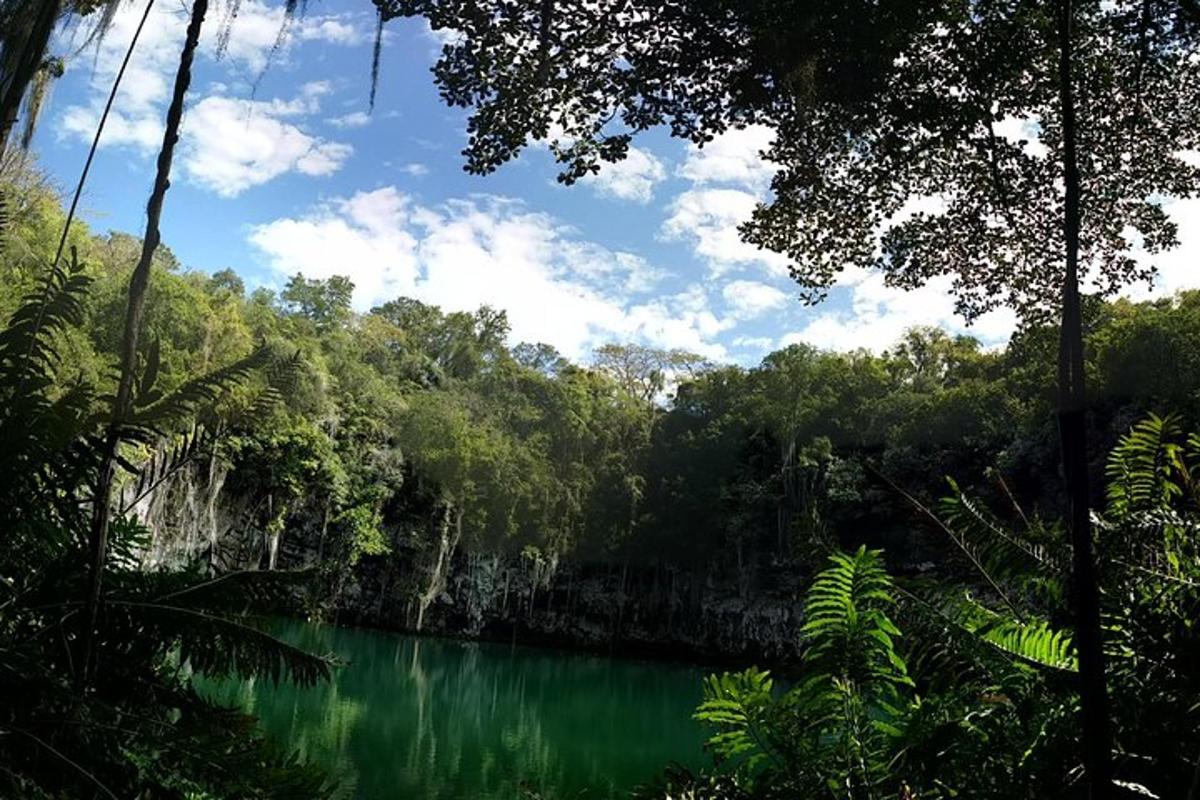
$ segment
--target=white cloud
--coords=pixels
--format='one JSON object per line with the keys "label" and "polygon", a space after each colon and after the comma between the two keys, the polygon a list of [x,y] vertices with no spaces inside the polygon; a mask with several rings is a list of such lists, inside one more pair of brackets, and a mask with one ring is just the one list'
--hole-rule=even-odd
{"label": "white cloud", "polygon": [[283,120],[297,113],[296,102],[307,102],[308,98],[288,102],[274,101],[251,101],[212,96],[203,99],[189,112],[185,125],[183,166],[185,175],[195,183],[224,197],[232,197],[292,170],[309,176],[325,176],[337,171],[353,151],[349,145],[324,140],[307,134],[299,126]]}
{"label": "white cloud", "polygon": [[739,129],[732,129],[718,136],[702,147],[690,145],[688,157],[676,172],[679,176],[698,184],[728,183],[754,190],[762,190],[768,185],[776,170],[776,165],[761,158],[760,154],[770,146],[774,138],[774,131],[766,126],[753,125]]}
{"label": "white cloud", "polygon": [[295,34],[303,41],[321,41],[346,46],[352,46],[364,43],[370,39],[371,34],[361,26],[341,17],[328,15],[309,18],[302,18],[299,23],[299,29]]}
{"label": "white cloud", "polygon": [[1178,226],[1181,244],[1173,250],[1154,256],[1147,255],[1139,248],[1135,248],[1136,257],[1145,263],[1152,264],[1158,269],[1152,285],[1141,283],[1129,285],[1120,292],[1121,296],[1138,301],[1169,297],[1182,290],[1200,287],[1200,198],[1165,201],[1164,209]]}
{"label": "white cloud", "polygon": [[713,360],[726,360],[728,351],[714,339],[735,325],[735,320],[721,318],[712,313],[710,300],[704,287],[694,285],[684,291],[674,295],[661,297],[629,309],[628,317],[642,338],[657,346],[670,349],[683,349]]}
{"label": "white cloud", "polygon": [[781,347],[801,341],[823,348],[843,351],[862,348],[878,352],[893,346],[907,329],[918,326],[938,326],[950,331],[974,335],[987,345],[1001,344],[1011,335],[1016,323],[1015,314],[1004,308],[985,315],[969,328],[956,314],[951,289],[952,278],[946,276],[933,279],[921,288],[909,290],[886,286],[882,273],[849,269],[835,292],[849,294],[848,310],[840,311],[824,311],[799,331],[785,335],[780,341]]}
{"label": "white cloud", "polygon": [[[239,6],[237,16],[228,27],[228,38],[225,44],[224,57],[239,62],[253,72],[260,72],[268,66],[268,60],[286,61],[291,49],[304,42],[321,42],[342,46],[354,46],[368,41],[371,35],[366,28],[348,15],[329,15],[297,16],[288,22],[284,37],[279,36],[285,25],[285,12],[282,4],[272,5],[256,0],[243,0]],[[206,25],[202,41],[202,51],[215,55],[224,20],[218,16],[219,23]]]}
{"label": "white cloud", "polygon": [[412,177],[421,177],[429,174],[430,170],[425,164],[417,162],[410,162],[399,167],[399,171]]}
{"label": "white cloud", "polygon": [[626,296],[644,294],[654,289],[668,275],[665,271],[652,265],[633,253],[611,250],[595,243],[573,239],[563,239],[559,244],[561,259],[568,264],[570,273],[590,285],[599,289],[616,289]]}
{"label": "white cloud", "polygon": [[775,344],[775,340],[770,337],[764,336],[739,336],[734,338],[732,342],[733,346],[737,348],[759,352],[765,352],[772,348]]}
{"label": "white cloud", "polygon": [[666,169],[660,160],[648,151],[635,147],[630,147],[625,159],[619,162],[602,164],[600,173],[584,177],[581,182],[592,187],[598,195],[646,204],[652,197],[655,186],[666,177]]}
{"label": "white cloud", "polygon": [[421,18],[422,34],[434,44],[437,45],[433,55],[440,55],[443,46],[456,44],[462,41],[462,33],[452,28],[443,28],[433,29],[427,19]]}
{"label": "white cloud", "polygon": [[768,311],[782,307],[788,302],[788,295],[775,287],[759,282],[747,280],[736,280],[725,285],[722,291],[726,300],[731,306],[735,315],[742,320],[757,317]]}
{"label": "white cloud", "polygon": [[[293,100],[245,101],[249,153],[236,153],[233,141],[220,141],[204,126],[214,121],[220,124],[219,133],[231,133],[234,114],[226,85],[218,81],[206,87],[209,94],[188,107],[181,146],[189,163],[187,173],[206,187],[228,196],[293,168],[308,174],[326,174],[348,155],[345,146],[310,138],[296,126],[278,120],[316,113],[321,98],[333,90],[328,82],[307,83]],[[101,147],[125,146],[149,158],[161,144],[165,112],[188,19],[177,4],[165,3],[155,7],[131,59],[101,141]],[[283,7],[254,0],[244,0],[228,32],[223,58],[233,76],[242,80],[264,69],[272,55],[282,68],[292,48],[307,41],[346,46],[366,41],[366,34],[351,16],[315,16],[294,19],[277,51],[284,14]],[[125,4],[118,9],[112,27],[96,48],[88,102],[63,108],[58,124],[58,135],[90,142],[104,102],[140,18],[141,8]],[[202,37],[200,54],[210,59],[217,57],[223,21],[215,12]],[[277,147],[266,148],[263,137],[282,136]],[[233,174],[237,164],[247,167],[244,175]],[[62,43],[65,50],[79,46],[78,41]],[[87,50],[79,61],[90,60]]]}
{"label": "white cloud", "polygon": [[363,111],[356,111],[347,114],[331,118],[326,121],[335,127],[342,128],[354,128],[365,127],[370,123],[371,119],[370,115]]}
{"label": "white cloud", "polygon": [[1049,153],[1041,139],[1042,127],[1040,118],[1035,115],[1027,116],[1019,116],[1009,115],[994,123],[993,128],[995,134],[1015,144],[1019,144],[1028,155],[1037,158],[1044,158]]}
{"label": "white cloud", "polygon": [[[758,157],[774,137],[772,131],[761,126],[727,132],[702,149],[694,148],[677,173],[693,183],[673,200],[661,230],[664,239],[689,242],[695,255],[706,261],[713,278],[740,270],[756,272],[776,280],[789,276],[787,257],[743,243],[737,226],[749,220],[757,203],[764,201],[776,166]],[[917,290],[908,291],[886,286],[882,274],[850,268],[842,273],[827,302],[805,314],[806,324],[776,340],[779,347],[802,341],[827,349],[848,350],[862,347],[877,351],[891,347],[908,328],[919,325],[940,325],[954,331],[967,331],[990,345],[1006,340],[1016,325],[1012,313],[1001,310],[984,316],[969,329],[955,313],[950,278],[938,279]],[[750,320],[776,309],[787,308],[789,293],[759,280],[739,279],[728,283],[722,291],[733,319]],[[937,213],[945,207],[942,197],[914,197],[882,227],[903,221],[918,212]],[[767,349],[761,337],[738,336],[733,342],[737,347]]]}
{"label": "white cloud", "polygon": [[[882,274],[848,269],[832,293],[829,303],[847,302],[843,310],[825,310],[817,306],[817,316],[800,330],[788,334],[780,340],[781,346],[802,340],[820,347],[842,350],[864,347],[876,351],[890,347],[907,328],[919,325],[936,325],[952,332],[973,335],[988,346],[997,346],[1006,342],[1017,326],[1017,315],[1012,309],[1002,307],[983,315],[968,326],[954,311],[950,277],[937,278],[920,288],[908,291],[885,286]],[[1198,286],[1196,263],[1200,262],[1200,238],[1188,234],[1200,230],[1200,198],[1166,201],[1165,208],[1180,227],[1182,244],[1177,248],[1157,257],[1139,253],[1137,257],[1158,267],[1158,273],[1152,287],[1142,283],[1129,285],[1120,292],[1121,296],[1137,301],[1174,296],[1178,291]],[[936,212],[941,205],[937,198],[918,198],[907,204],[898,217],[918,211]]]}
{"label": "white cloud", "polygon": [[662,236],[669,241],[687,241],[692,244],[693,252],[707,262],[712,276],[720,276],[737,267],[758,266],[775,275],[787,275],[788,260],[782,255],[757,248],[742,241],[737,229],[740,224],[749,219],[758,199],[754,194],[740,189],[722,188],[693,188],[685,191],[676,197],[669,207],[670,215],[662,225]]}
{"label": "white cloud", "polygon": [[471,310],[485,303],[508,311],[514,341],[546,341],[574,359],[607,341],[641,340],[662,347],[686,347],[716,359],[725,355],[713,338],[733,324],[712,314],[706,294],[699,288],[643,302],[634,297],[654,280],[658,272],[635,256],[585,241],[547,215],[531,212],[518,202],[492,197],[452,201],[437,207],[421,206],[393,186],[334,201],[297,218],[282,219],[254,228],[249,237],[279,278],[298,272],[317,279],[346,274],[356,285],[354,301],[360,310],[404,294],[448,309]]}

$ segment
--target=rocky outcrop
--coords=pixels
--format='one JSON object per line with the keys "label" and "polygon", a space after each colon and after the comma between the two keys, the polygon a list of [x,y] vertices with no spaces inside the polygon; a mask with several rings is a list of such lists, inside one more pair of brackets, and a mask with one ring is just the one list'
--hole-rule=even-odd
{"label": "rocky outcrop", "polygon": [[[393,528],[390,554],[364,558],[353,566],[325,563],[335,577],[327,583],[322,614],[343,623],[448,636],[521,642],[670,657],[786,662],[798,655],[805,570],[798,563],[773,561],[765,555],[732,559],[730,564],[631,563],[578,560],[529,548],[517,553],[474,549],[463,542],[459,520],[448,510],[411,529]],[[321,509],[295,505],[275,543],[249,523],[263,502],[230,494],[221,465],[206,461],[176,474],[134,508],[152,534],[143,557],[148,568],[200,560],[218,570],[314,566],[330,559]]]}
{"label": "rocky outcrop", "polygon": [[[789,661],[798,654],[803,576],[795,565],[773,565],[745,583],[711,569],[688,569],[664,564],[640,565],[549,560],[529,551],[518,554],[457,552],[433,599],[422,593],[422,555],[416,547],[400,547],[392,555],[362,562],[345,586],[335,609],[338,621],[391,629],[416,630],[445,635],[685,658],[726,658]],[[422,613],[419,605],[430,600]]]}

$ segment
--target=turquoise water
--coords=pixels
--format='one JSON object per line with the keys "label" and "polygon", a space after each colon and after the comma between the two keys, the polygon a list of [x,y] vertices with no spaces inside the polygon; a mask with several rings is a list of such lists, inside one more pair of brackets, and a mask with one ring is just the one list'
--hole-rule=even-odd
{"label": "turquoise water", "polygon": [[703,731],[689,718],[700,698],[703,669],[675,664],[613,659],[542,649],[416,637],[287,621],[278,630],[283,638],[317,651],[330,651],[347,661],[331,683],[307,689],[251,681],[212,688],[210,695],[256,714],[269,736],[330,769],[349,788],[348,796],[363,800],[456,798],[486,800],[537,797],[543,800],[625,797],[632,787],[654,777],[670,760],[698,767],[706,762],[701,750]]}

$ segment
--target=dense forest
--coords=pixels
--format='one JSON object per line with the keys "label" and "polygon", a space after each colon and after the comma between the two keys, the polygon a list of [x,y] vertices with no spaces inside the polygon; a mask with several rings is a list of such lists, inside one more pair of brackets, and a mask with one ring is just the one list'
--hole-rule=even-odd
{"label": "dense forest", "polygon": [[[210,423],[215,441],[188,471],[159,487],[140,507],[153,532],[149,560],[176,564],[216,545],[209,558],[240,558],[240,566],[275,567],[281,552],[351,568],[363,558],[383,560],[400,540],[437,554],[447,533],[461,555],[505,553],[553,564],[563,560],[734,569],[739,582],[773,562],[807,555],[805,541],[824,530],[847,544],[897,545],[893,557],[914,563],[912,524],[889,491],[887,481],[926,500],[944,493],[948,476],[966,485],[986,483],[992,473],[1045,514],[1059,514],[1052,404],[1054,329],[1029,325],[1005,349],[985,350],[972,338],[917,328],[883,352],[825,352],[800,344],[770,354],[754,367],[709,364],[690,354],[617,343],[601,347],[585,365],[571,364],[546,344],[509,343],[504,311],[448,312],[401,297],[363,313],[351,311],[349,280],[293,277],[281,291],[246,289],[234,270],[208,274],[186,270],[164,246],[157,251],[146,317],[159,355],[158,380],[167,391],[247,357],[259,346],[294,364],[278,404],[249,420],[244,413],[253,388],[225,399]],[[1152,302],[1093,302],[1086,312],[1094,471],[1101,478],[1104,455],[1128,426],[1150,412],[1197,415],[1200,366],[1192,345],[1200,336],[1200,295]],[[80,224],[72,236],[83,274],[92,279],[82,324],[63,341],[61,376],[111,391],[131,256],[141,244],[126,233],[93,234]],[[10,202],[4,263],[5,316],[38,284],[38,266],[48,260],[64,214],[53,192],[27,170]],[[173,435],[197,435],[191,421]]]}
{"label": "dense forest", "polygon": [[[188,270],[161,246],[146,309],[160,391],[167,394],[266,352],[273,363],[216,396],[200,418],[183,417],[125,455],[134,462],[170,461],[154,481],[126,480],[120,496],[147,531],[135,557],[144,569],[193,568],[204,571],[317,569],[301,614],[443,633],[724,658],[767,658],[793,670],[806,652],[801,596],[828,552],[863,547],[853,564],[879,573],[883,556],[897,575],[978,583],[972,551],[941,526],[971,522],[979,499],[1002,507],[1020,499],[1022,518],[1051,521],[1061,517],[1052,408],[1053,327],[1029,325],[1003,349],[985,350],[972,338],[916,328],[884,352],[825,352],[800,344],[772,353],[754,367],[709,364],[690,354],[616,343],[599,348],[586,365],[571,364],[546,344],[509,344],[503,311],[448,312],[402,297],[361,314],[351,310],[349,281],[292,278],[281,291],[247,290],[233,269],[211,274]],[[1172,414],[1175,429],[1196,418],[1200,372],[1193,343],[1200,340],[1200,294],[1185,293],[1171,300],[1092,302],[1087,307],[1087,360],[1092,396],[1089,429],[1097,487],[1104,487],[1105,453],[1149,413]],[[114,232],[99,236],[76,224],[71,244],[88,287],[75,324],[56,335],[58,397],[84,384],[111,393],[134,237]],[[19,298],[36,292],[64,215],[58,199],[33,168],[22,165],[6,175],[5,317],[18,313]],[[958,516],[932,512],[941,496],[960,497]],[[748,674],[736,688],[763,697],[763,677]],[[1070,636],[1063,635],[1053,658],[1067,658]],[[1042,598],[1023,582],[1021,597]]]}
{"label": "dense forest", "polygon": [[[1191,197],[1200,181],[1195,97],[1200,18],[1189,3],[633,3],[625,10],[589,3],[377,0],[372,103],[387,21],[413,16],[453,33],[432,71],[444,101],[469,110],[466,170],[485,175],[543,139],[569,185],[627,156],[634,136],[660,126],[700,147],[731,126],[770,125],[771,195],[739,229],[745,241],[788,256],[801,299],[818,303],[850,266],[877,270],[902,289],[951,274],[957,311],[969,321],[1004,305],[1022,320],[1005,347],[920,326],[874,351],[787,346],[746,367],[634,342],[609,342],[575,364],[544,342],[513,342],[505,309],[444,310],[404,296],[355,310],[348,276],[248,288],[237,265],[212,273],[191,269],[172,254],[159,229],[208,0],[193,0],[141,235],[88,229],[68,203],[11,136],[23,112],[27,147],[46,86],[63,68],[47,51],[59,22],[85,17],[102,37],[117,3],[0,2],[0,696],[0,793],[17,797],[222,798],[339,796],[337,777],[264,733],[248,710],[216,703],[204,682],[324,683],[348,665],[275,636],[280,616],[482,640],[553,644],[614,655],[645,652],[735,665],[706,679],[694,720],[707,731],[708,766],[665,765],[636,794],[656,798],[1200,797],[1196,611],[1200,603],[1200,289],[1145,303],[1119,299],[1122,286],[1154,276],[1142,260],[1179,243],[1161,197]],[[1044,155],[996,135],[997,122],[1036,118]],[[882,232],[912,198],[938,194],[944,210],[911,214]],[[224,7],[218,42],[238,21],[235,1]],[[303,4],[287,2],[276,50]],[[522,796],[544,792],[517,776]]]}

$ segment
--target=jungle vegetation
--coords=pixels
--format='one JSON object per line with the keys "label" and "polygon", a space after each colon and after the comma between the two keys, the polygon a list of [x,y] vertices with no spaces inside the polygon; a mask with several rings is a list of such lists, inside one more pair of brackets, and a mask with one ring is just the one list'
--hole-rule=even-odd
{"label": "jungle vegetation", "polygon": [[[3,676],[17,703],[3,712],[3,778],[9,791],[33,797],[317,794],[320,778],[268,750],[237,715],[207,705],[190,687],[187,671],[318,680],[331,662],[286,647],[252,624],[251,611],[304,602],[300,576],[275,571],[278,548],[296,514],[321,513],[326,577],[387,553],[386,526],[401,514],[437,514],[442,558],[459,546],[605,560],[830,560],[808,591],[806,680],[778,696],[760,670],[712,679],[700,718],[719,727],[713,752],[737,768],[712,777],[674,776],[696,793],[862,797],[1016,796],[1020,792],[1197,796],[1193,713],[1195,462],[1197,294],[1144,304],[1104,299],[1152,271],[1132,255],[1131,232],[1150,255],[1178,241],[1161,199],[1193,194],[1197,168],[1176,154],[1197,148],[1197,12],[1192,2],[1090,3],[625,3],[377,1],[380,19],[418,15],[459,32],[434,71],[447,102],[472,108],[467,168],[486,174],[553,129],[566,183],[622,157],[636,133],[661,125],[699,145],[729,127],[759,122],[775,128],[773,197],[743,228],[746,240],[790,255],[804,297],[817,301],[846,265],[880,269],[899,287],[950,274],[967,319],[1003,303],[1022,313],[1022,327],[1006,349],[987,352],[970,338],[916,329],[885,353],[825,353],[797,344],[747,369],[616,343],[576,366],[539,343],[509,346],[503,311],[444,312],[405,297],[353,314],[348,281],[293,279],[281,293],[246,292],[233,270],[207,276],[184,270],[159,243],[159,227],[206,0],[194,0],[142,236],[96,235],[64,221],[58,199],[20,158],[3,152],[1,389],[5,448]],[[244,523],[261,534],[260,571],[222,573],[215,560],[144,570],[145,532],[131,511],[145,488],[196,456],[228,460],[243,489],[263,498]],[[51,29],[66,14],[110,14],[115,3],[29,3],[0,3],[0,133],[6,143],[21,106],[36,111],[38,87],[62,68],[45,55]],[[917,524],[941,534],[948,564],[966,559],[932,588],[891,578],[875,546]],[[996,135],[995,125],[1010,119],[1035,120],[1042,154]],[[942,194],[946,208],[902,219],[874,246],[878,225],[928,194]],[[239,757],[279,774],[265,786],[238,784],[251,773],[213,766]],[[1005,504],[1004,518],[966,489],[987,483]],[[166,762],[168,723],[192,758]]]}
{"label": "jungle vegetation", "polygon": [[[141,475],[193,459],[217,458],[230,465],[229,486],[264,499],[242,521],[267,585],[248,582],[237,613],[281,607],[316,614],[335,580],[319,580],[307,600],[294,594],[301,577],[271,570],[271,548],[306,519],[325,520],[324,568],[336,576],[362,560],[388,558],[389,531],[420,516],[451,519],[467,552],[534,552],[565,559],[742,568],[779,559],[818,567],[831,556],[850,582],[820,573],[810,591],[814,637],[825,636],[817,609],[863,607],[863,624],[812,651],[810,671],[830,683],[812,695],[775,697],[759,671],[714,680],[702,717],[725,727],[715,752],[740,766],[717,792],[793,792],[836,780],[830,796],[933,797],[970,785],[970,796],[1008,797],[1039,780],[1076,788],[1073,666],[1053,420],[1053,326],[1026,325],[1006,348],[987,351],[971,338],[916,328],[884,352],[826,352],[798,344],[770,354],[754,367],[706,364],[691,355],[612,343],[576,365],[545,344],[508,344],[506,316],[500,311],[446,312],[403,297],[356,314],[348,280],[291,278],[281,291],[247,290],[234,270],[210,274],[187,270],[164,245],[155,251],[144,317],[153,342],[145,352],[138,408],[164,410],[122,448],[122,460]],[[1096,453],[1116,452],[1091,464],[1098,483],[1110,486],[1101,528],[1111,629],[1135,641],[1113,640],[1122,734],[1118,774],[1167,796],[1192,778],[1190,750],[1180,747],[1169,770],[1145,743],[1149,734],[1188,736],[1187,668],[1170,665],[1187,654],[1192,522],[1191,448],[1181,425],[1199,414],[1200,293],[1171,299],[1141,303],[1092,300],[1086,305],[1087,365],[1093,389],[1088,431]],[[73,266],[44,278],[65,214],[55,193],[29,165],[6,173],[7,216],[0,277],[10,338],[21,336],[36,308],[63,308],[46,322],[44,363],[23,380],[33,408],[9,402],[6,432],[34,451],[9,448],[10,526],[43,546],[20,545],[5,571],[15,600],[38,608],[14,619],[44,651],[36,660],[62,670],[63,704],[71,697],[70,648],[50,631],[71,630],[71,601],[85,586],[76,555],[89,527],[79,501],[33,505],[27,481],[66,480],[29,467],[96,439],[97,413],[114,390],[128,279],[141,243],[133,236],[72,228]],[[171,597],[214,602],[202,589],[220,570],[203,557],[181,572],[140,572],[145,533],[129,514],[115,519],[110,605]],[[153,647],[176,682],[181,661],[212,674],[263,667],[248,656],[197,655],[172,637],[207,629],[127,619],[113,648]],[[900,570],[915,530],[944,564],[937,581],[888,576],[879,547],[887,548]],[[754,705],[774,750],[750,750],[720,704]],[[78,742],[46,741],[106,785],[127,785],[80,754]],[[86,498],[93,461],[69,466],[76,483],[62,498]],[[1158,687],[1139,686],[1150,658],[1179,674]],[[120,478],[120,509],[130,509],[143,480]],[[55,758],[14,737],[7,742],[44,767]],[[14,339],[4,363],[17,371],[30,340]],[[828,653],[860,653],[863,663],[841,664],[833,672]],[[974,760],[986,750],[999,771],[980,778]],[[119,669],[103,645],[112,634],[101,635],[98,669]],[[1151,615],[1156,628],[1136,629],[1120,615]],[[859,771],[845,772],[848,747],[861,748]],[[861,716],[885,700],[896,719]],[[852,587],[864,597],[829,598],[830,586]],[[961,774],[952,774],[947,752],[962,753]],[[1168,409],[1180,416],[1146,422],[1146,413]],[[32,576],[46,576],[53,586],[22,586]],[[47,419],[50,429],[30,427],[28,414]],[[29,598],[56,597],[52,612]],[[48,565],[74,563],[73,578]],[[810,765],[789,777],[781,764]]]}

